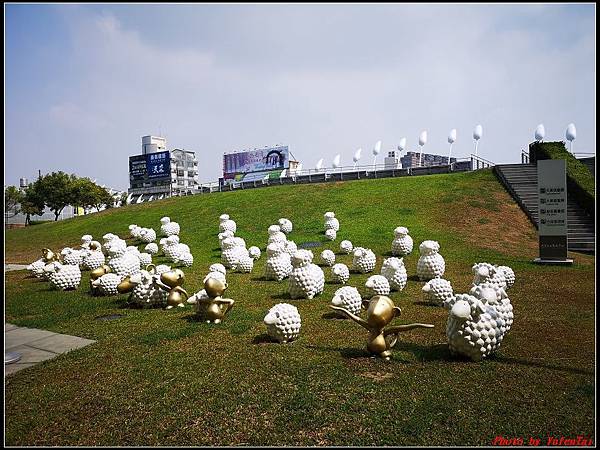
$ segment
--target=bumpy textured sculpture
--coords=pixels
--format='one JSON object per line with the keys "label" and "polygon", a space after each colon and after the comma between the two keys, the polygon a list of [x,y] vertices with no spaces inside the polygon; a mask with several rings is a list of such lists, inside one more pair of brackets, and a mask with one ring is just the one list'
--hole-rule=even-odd
{"label": "bumpy textured sculpture", "polygon": [[473,287],[484,283],[491,283],[501,288],[507,288],[507,283],[504,270],[498,270],[497,266],[483,262],[485,263],[477,263],[472,266],[472,271],[474,275],[473,282]]}
{"label": "bumpy textured sculpture", "polygon": [[55,266],[55,272],[51,275],[50,282],[56,287],[63,290],[77,289],[81,280],[81,272],[78,265],[61,264],[57,263]]}
{"label": "bumpy textured sculpture", "polygon": [[255,246],[251,246],[248,250],[249,255],[252,259],[257,260],[259,259],[261,255],[261,251],[259,247]]}
{"label": "bumpy textured sculpture", "polygon": [[287,239],[286,235],[281,230],[279,225],[271,225],[268,229],[269,238],[268,239],[268,243],[279,242],[285,242]]}
{"label": "bumpy textured sculpture", "polygon": [[144,247],[144,252],[145,252],[151,255],[155,255],[157,254],[159,249],[157,244],[153,242],[151,242]]}
{"label": "bumpy textured sculpture", "polygon": [[254,260],[251,256],[243,255],[239,257],[239,258],[236,265],[236,270],[243,273],[249,273],[253,270]]}
{"label": "bumpy textured sculpture", "polygon": [[459,294],[445,304],[450,313],[447,324],[446,332],[451,353],[457,353],[465,356],[475,361],[479,361],[493,353],[500,345],[512,323],[512,308],[504,290],[491,283],[479,290],[480,298],[467,294]]}
{"label": "bumpy textured sculpture", "polygon": [[145,253],[140,253],[137,255],[140,262],[141,266],[146,266],[150,264],[152,264],[152,256],[148,253],[143,252]]}
{"label": "bumpy textured sculpture", "polygon": [[113,273],[116,273],[118,276],[123,277],[137,273],[140,269],[140,260],[134,253],[126,251],[124,244],[120,243],[118,244],[120,245],[114,244],[109,247],[109,256],[108,265]]}
{"label": "bumpy textured sculpture", "polygon": [[177,262],[183,255],[187,253],[191,253],[188,245],[179,242],[179,236],[175,235],[172,235],[167,238],[165,245],[163,249],[164,254],[174,262]]}
{"label": "bumpy textured sculpture", "polygon": [[433,305],[442,306],[450,301],[454,295],[451,283],[447,280],[439,278],[435,278],[428,281],[422,288],[425,295],[425,301]]}
{"label": "bumpy textured sculpture", "polygon": [[419,247],[420,253],[420,257],[417,264],[417,275],[421,281],[426,281],[435,278],[439,278],[443,276],[445,271],[445,262],[443,257],[438,253],[440,247],[438,242],[430,240],[426,240],[421,243]]}
{"label": "bumpy textured sculpture", "polygon": [[510,267],[506,266],[498,266],[497,265],[496,270],[501,272],[505,275],[506,285],[505,289],[507,290],[511,288],[514,284],[516,278],[515,275],[514,271]]}
{"label": "bumpy textured sculpture", "polygon": [[167,305],[168,291],[162,288],[159,283],[160,277],[145,270],[140,270],[139,272],[126,278],[119,286],[119,291],[123,293],[126,292],[131,292],[128,301],[129,303],[143,308],[150,307],[162,307]]}
{"label": "bumpy textured sculpture", "polygon": [[223,242],[223,248],[221,256],[221,261],[224,266],[229,269],[235,269],[241,256],[244,256],[244,252],[247,253],[247,250],[242,247],[238,246],[234,238],[226,238]]}
{"label": "bumpy textured sculpture", "polygon": [[336,231],[339,231],[339,222],[338,220],[335,216],[334,212],[326,212],[324,215],[325,220],[324,227],[325,230],[332,229]]}
{"label": "bumpy textured sculpture", "polygon": [[292,222],[288,219],[286,218],[283,218],[279,219],[278,223],[283,233],[288,234],[292,232],[293,226]]}
{"label": "bumpy textured sculpture", "polygon": [[141,230],[141,229],[142,228],[135,224],[131,224],[130,226],[129,224],[130,236],[133,238],[138,238]]}
{"label": "bumpy textured sculpture", "polygon": [[204,290],[194,295],[195,299],[195,304],[197,315],[199,319],[208,323],[213,323],[217,324],[221,322],[234,305],[234,300],[226,298],[221,298],[227,287],[226,283],[214,278],[207,278],[204,284]]}
{"label": "bumpy textured sculpture", "polygon": [[223,246],[223,241],[227,238],[231,238],[235,237],[234,233],[233,232],[228,230],[228,231],[223,232],[218,234],[219,244],[222,250]]}
{"label": "bumpy textured sculpture", "polygon": [[143,242],[148,243],[154,242],[157,238],[155,230],[151,228],[142,228],[139,233],[139,237]]}
{"label": "bumpy textured sculpture", "polygon": [[335,262],[335,255],[333,251],[327,249],[321,252],[321,258],[322,262],[328,266],[333,266]]}
{"label": "bumpy textured sculpture", "polygon": [[[335,292],[331,302],[332,305],[343,308],[352,313],[357,315],[361,312],[362,299],[358,290],[354,287],[349,286],[345,286],[340,288]],[[334,313],[339,317],[347,318],[348,317],[344,314],[337,311]]]}
{"label": "bumpy textured sculpture", "polygon": [[411,253],[413,249],[413,239],[408,235],[409,231],[406,227],[397,227],[394,231],[395,237],[392,243],[392,247],[391,251],[394,256],[405,256]]}
{"label": "bumpy textured sculpture", "polygon": [[220,272],[225,275],[227,271],[226,267],[223,265],[219,263],[213,263],[209,268],[209,272]]}
{"label": "bumpy textured sculpture", "polygon": [[289,254],[290,258],[298,249],[297,246],[295,242],[290,240],[287,240],[284,244],[284,251]]}
{"label": "bumpy textured sculpture", "polygon": [[345,264],[341,263],[336,263],[332,268],[332,277],[334,282],[344,284],[347,282],[350,276],[350,272],[348,268]]}
{"label": "bumpy textured sculpture", "polygon": [[289,276],[293,268],[291,263],[291,259],[289,254],[285,252],[281,243],[272,243],[267,246],[267,258],[265,268],[265,278],[268,280],[274,280],[281,281]]}
{"label": "bumpy textured sculpture", "polygon": [[93,239],[92,235],[87,234],[81,237],[81,248],[85,249],[89,249],[91,243]]}
{"label": "bumpy textured sculpture", "polygon": [[51,282],[52,282],[52,278],[56,272],[59,265],[63,265],[58,261],[52,261],[45,265],[44,270],[43,279],[45,279]]}
{"label": "bumpy textured sculpture", "polygon": [[235,234],[236,230],[237,230],[237,226],[235,221],[231,220],[228,214],[222,214],[219,219],[220,221],[219,230],[220,232],[224,232],[229,230]]}
{"label": "bumpy textured sculpture", "polygon": [[279,303],[271,308],[265,317],[264,322],[267,328],[268,335],[274,339],[281,343],[287,343],[295,339],[299,336],[301,325],[301,318],[297,308],[291,304],[283,303]]}
{"label": "bumpy textured sculpture", "polygon": [[399,291],[403,290],[407,283],[407,272],[402,258],[392,257],[384,259],[380,273],[387,279],[390,285],[390,289]]}
{"label": "bumpy textured sculpture", "polygon": [[353,249],[353,245],[351,241],[347,240],[343,240],[340,244],[340,250],[345,253],[348,254],[350,254],[351,253]]}
{"label": "bumpy textured sculpture", "polygon": [[40,278],[42,278],[44,274],[44,268],[46,264],[42,259],[39,259],[27,266],[27,270],[31,271],[35,277]]}
{"label": "bumpy textured sculpture", "polygon": [[140,253],[141,253],[137,247],[132,245],[126,247],[126,252],[135,256],[139,258]]}
{"label": "bumpy textured sculpture", "polygon": [[352,270],[357,271],[361,273],[368,273],[373,271],[375,267],[376,261],[376,257],[372,250],[365,248],[360,247],[356,247],[353,252]]}
{"label": "bumpy textured sculpture", "polygon": [[104,254],[101,250],[89,250],[83,259],[82,264],[83,268],[89,270],[93,270],[97,268],[102,266],[105,262],[106,258]]}
{"label": "bumpy textured sculpture", "polygon": [[495,307],[496,311],[504,321],[504,327],[500,326],[501,333],[507,333],[512,326],[514,317],[513,314],[513,307],[504,288],[500,288],[496,285],[491,283],[484,283],[471,288],[470,295],[474,296],[486,304]]}
{"label": "bumpy textured sculpture", "polygon": [[371,275],[365,283],[366,293],[367,291],[367,297],[372,297],[376,295],[389,295],[390,291],[390,286],[388,280],[384,276],[380,275]]}
{"label": "bumpy textured sculpture", "polygon": [[31,271],[37,278],[47,278],[44,269],[46,265],[56,260],[56,256],[49,248],[44,248],[42,251],[42,257],[27,267],[27,269]]}
{"label": "bumpy textured sculpture", "polygon": [[203,284],[208,278],[214,278],[219,280],[223,282],[224,283],[226,283],[226,276],[224,273],[216,271],[212,271],[207,274],[203,280]]}
{"label": "bumpy textured sculpture", "polygon": [[79,266],[83,261],[84,251],[80,250],[74,249],[67,247],[62,250],[61,253],[62,259],[62,263],[66,265],[75,265]]}
{"label": "bumpy textured sculpture", "polygon": [[394,347],[398,340],[400,332],[410,330],[416,328],[433,328],[434,326],[430,324],[413,323],[413,324],[393,326],[388,327],[392,320],[401,314],[401,309],[395,306],[392,300],[386,296],[375,296],[370,301],[364,300],[363,307],[367,308],[367,319],[365,320],[345,309],[341,307],[330,305],[331,308],[345,315],[369,331],[369,337],[367,343],[367,350],[370,352],[383,358],[389,360],[391,356],[391,348]]}
{"label": "bumpy textured sculpture", "polygon": [[154,269],[154,273],[157,275],[162,275],[162,273],[169,272],[172,270],[170,266],[162,264],[161,265],[157,265]]}
{"label": "bumpy textured sculpture", "polygon": [[185,267],[191,267],[193,264],[194,259],[192,254],[188,252],[184,252],[180,254],[179,254],[177,258],[173,260],[175,264],[179,264]]}
{"label": "bumpy textured sculpture", "polygon": [[174,235],[179,235],[180,231],[180,225],[176,222],[172,222],[169,217],[164,217],[160,219],[161,224],[160,231],[162,235],[168,237]]}
{"label": "bumpy textured sculpture", "polygon": [[312,263],[313,255],[311,251],[307,250],[298,250],[292,258],[292,262],[293,270],[290,272],[288,290],[292,299],[297,298],[306,298],[311,299],[316,295],[322,293],[324,286],[324,273],[320,267]]}
{"label": "bumpy textured sculpture", "polygon": [[92,291],[95,294],[109,296],[118,294],[117,286],[122,282],[121,278],[117,275],[113,273],[107,273],[96,279],[91,281]]}
{"label": "bumpy textured sculpture", "polygon": [[325,234],[326,238],[333,241],[334,240],[337,238],[337,234],[335,229],[327,229],[326,231],[325,229]]}

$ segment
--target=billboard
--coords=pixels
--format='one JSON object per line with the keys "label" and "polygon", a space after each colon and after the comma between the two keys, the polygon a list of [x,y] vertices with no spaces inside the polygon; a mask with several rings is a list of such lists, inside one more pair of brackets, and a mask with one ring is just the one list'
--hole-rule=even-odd
{"label": "billboard", "polygon": [[151,153],[144,155],[129,156],[129,168],[130,182],[139,181],[170,179],[171,174],[170,159],[170,151],[165,151],[161,152]]}
{"label": "billboard", "polygon": [[245,178],[247,174],[254,174],[258,176],[262,175],[266,176],[276,172],[280,173],[285,169],[289,169],[289,150],[288,146],[278,146],[237,153],[227,154],[223,155],[223,179],[233,179],[240,181]]}

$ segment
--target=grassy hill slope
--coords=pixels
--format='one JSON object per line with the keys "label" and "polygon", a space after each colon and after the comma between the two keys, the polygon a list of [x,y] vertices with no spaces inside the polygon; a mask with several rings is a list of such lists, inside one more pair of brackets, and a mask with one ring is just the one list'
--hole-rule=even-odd
{"label": "grassy hill slope", "polygon": [[[339,285],[326,283],[324,294],[312,300],[290,300],[286,293],[287,282],[263,281],[264,255],[250,274],[228,274],[228,296],[237,301],[231,313],[220,326],[196,323],[190,307],[176,311],[126,309],[124,297],[91,297],[88,292],[88,277],[85,273],[78,292],[59,292],[19,271],[6,274],[6,322],[97,339],[97,343],[19,372],[6,380],[6,438],[9,445],[236,445],[378,445],[490,444],[498,434],[507,437],[592,435],[594,430],[594,258],[576,254],[573,268],[535,266],[530,262],[537,254],[536,230],[488,170],[471,173],[279,187],[169,199],[6,232],[5,261],[27,263],[37,259],[41,247],[77,246],[83,233],[99,238],[108,231],[127,237],[129,223],[159,229],[159,219],[166,214],[181,225],[181,241],[189,245],[195,258],[193,267],[185,270],[188,293],[198,291],[209,264],[219,261],[218,216],[227,212],[237,223],[239,236],[264,250],[268,226],[285,216],[295,224],[290,237],[297,243],[319,241],[323,245],[313,249],[316,257],[326,247],[338,252],[341,239],[372,248],[378,257],[375,274],[389,253],[395,226],[407,226],[415,242],[415,252],[404,259],[410,278],[404,291],[390,295],[403,312],[397,323],[424,322],[435,324],[434,330],[415,330],[402,335],[391,362],[371,358],[365,350],[365,332],[353,322],[330,319],[327,305]],[[425,305],[415,273],[420,241],[437,239],[446,262],[446,275],[457,293],[467,292],[472,280],[471,265],[482,260],[512,266],[518,279],[509,293],[515,309],[515,324],[496,355],[483,363],[472,363],[449,355],[445,336],[446,310]],[[297,305],[302,316],[301,338],[288,346],[268,342],[262,320],[269,308],[280,301]],[[324,211],[335,211],[342,227],[335,242],[326,241],[322,231]],[[352,274],[349,283],[364,293],[364,283],[370,274]],[[115,313],[124,315],[117,321],[97,321],[96,316]],[[337,261],[350,265],[351,256],[337,254]],[[329,268],[324,268],[327,281],[331,280]]]}

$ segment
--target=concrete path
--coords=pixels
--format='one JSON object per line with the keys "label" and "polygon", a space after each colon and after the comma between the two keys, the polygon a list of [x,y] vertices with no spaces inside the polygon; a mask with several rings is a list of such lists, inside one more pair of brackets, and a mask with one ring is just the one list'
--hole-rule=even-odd
{"label": "concrete path", "polygon": [[74,336],[66,335],[38,329],[19,327],[15,325],[6,323],[5,326],[5,352],[17,352],[22,355],[21,359],[17,362],[10,364],[5,364],[5,376],[12,374],[18,371],[72,350],[83,347],[95,342],[95,341]]}
{"label": "concrete path", "polygon": [[16,264],[12,264],[8,263],[10,264],[5,264],[5,272],[11,271],[22,270],[26,269],[27,267],[27,265]]}

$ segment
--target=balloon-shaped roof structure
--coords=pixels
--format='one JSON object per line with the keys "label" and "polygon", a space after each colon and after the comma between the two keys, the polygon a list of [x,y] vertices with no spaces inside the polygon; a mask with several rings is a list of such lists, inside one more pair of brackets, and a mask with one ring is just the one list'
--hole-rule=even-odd
{"label": "balloon-shaped roof structure", "polygon": [[536,141],[540,141],[544,139],[545,135],[545,128],[543,124],[540,124],[536,127],[535,132],[535,139]]}
{"label": "balloon-shaped roof structure", "polygon": [[402,152],[403,151],[405,150],[406,146],[406,138],[404,137],[402,138],[401,138],[398,144],[398,150]]}
{"label": "balloon-shaped roof structure", "polygon": [[377,141],[373,149],[373,155],[377,156],[380,153],[382,145],[382,141],[380,140],[378,141]]}
{"label": "balloon-shaped roof structure", "polygon": [[456,141],[457,135],[457,131],[456,129],[452,129],[449,134],[448,139],[448,143],[452,144],[453,143]]}
{"label": "balloon-shaped roof structure", "polygon": [[482,129],[482,125],[477,125],[474,130],[473,134],[473,138],[476,140],[477,140],[481,139],[483,131]]}
{"label": "balloon-shaped roof structure", "polygon": [[354,153],[353,160],[355,163],[359,161],[362,155],[362,148],[360,148]]}
{"label": "balloon-shaped roof structure", "polygon": [[566,131],[565,136],[568,141],[572,141],[576,139],[576,129],[574,124],[572,123],[570,123],[567,128]]}
{"label": "balloon-shaped roof structure", "polygon": [[334,157],[332,164],[333,168],[338,168],[340,166],[340,162],[341,156],[342,155],[338,154]]}
{"label": "balloon-shaped roof structure", "polygon": [[315,167],[318,171],[319,170],[323,168],[323,165],[324,161],[322,157],[321,159],[319,159]]}
{"label": "balloon-shaped roof structure", "polygon": [[426,144],[427,140],[427,131],[425,130],[423,131],[422,131],[419,137],[419,145],[422,146]]}

